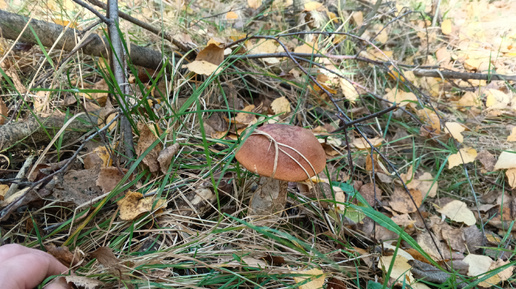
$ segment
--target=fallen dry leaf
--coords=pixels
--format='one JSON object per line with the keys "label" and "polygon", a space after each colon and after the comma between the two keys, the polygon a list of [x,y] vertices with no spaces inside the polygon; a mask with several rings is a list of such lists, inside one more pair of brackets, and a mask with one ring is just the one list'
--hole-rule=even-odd
{"label": "fallen dry leaf", "polygon": [[445,126],[447,129],[446,133],[447,132],[448,133],[455,139],[459,142],[462,143],[463,141],[463,137],[461,133],[462,132],[466,129],[465,128],[462,124],[455,122],[447,122],[446,121]]}
{"label": "fallen dry leaf", "polygon": [[507,141],[510,142],[516,142],[516,127],[513,127],[511,133],[507,138]]}
{"label": "fallen dry leaf", "polygon": [[87,277],[75,275],[69,275],[64,277],[67,283],[72,283],[78,288],[91,289],[95,289],[99,287],[104,285],[104,283],[95,279]]}
{"label": "fallen dry leaf", "polygon": [[292,274],[297,274],[310,275],[312,276],[305,276],[293,277],[295,282],[298,283],[305,282],[305,280],[309,278],[312,279],[312,280],[299,286],[298,288],[303,289],[318,289],[323,288],[323,286],[325,282],[326,275],[322,270],[315,268],[313,269],[302,271],[291,271]]}
{"label": "fallen dry leaf", "polygon": [[[493,261],[490,257],[482,255],[470,254],[463,259],[465,263],[469,264],[469,269],[467,275],[470,276],[480,276],[488,272],[492,265]],[[498,280],[492,280],[493,277],[496,277],[496,275],[482,282],[482,287],[490,287],[494,284],[489,284],[489,281],[495,281],[496,285],[500,280],[500,278],[494,278]]]}
{"label": "fallen dry leaf", "polygon": [[123,178],[125,174],[128,170],[126,169],[119,169],[115,167],[103,167],[105,168],[101,168],[100,173],[99,171],[97,182],[96,180],[96,185],[100,187],[104,193],[106,193],[112,191],[116,186]]}
{"label": "fallen dry leaf", "polygon": [[384,139],[380,137],[370,138],[368,139],[369,143],[364,138],[360,137],[361,138],[355,138],[352,144],[356,149],[361,150],[370,150],[371,146],[370,148],[369,142],[370,143],[375,147],[378,147],[383,143]]}
{"label": "fallen dry leaf", "polygon": [[241,112],[238,112],[236,116],[232,121],[233,123],[240,124],[248,125],[256,123],[257,121],[256,115],[251,113],[245,113],[248,112],[253,112],[255,109],[255,105],[248,105],[241,110]]}
{"label": "fallen dry leaf", "polygon": [[469,226],[476,224],[476,219],[473,213],[467,206],[464,202],[457,200],[453,200],[441,208],[436,210],[447,217],[451,220],[457,222],[463,223]]}
{"label": "fallen dry leaf", "polygon": [[[140,137],[138,141],[137,145],[135,149],[136,150],[136,154],[140,157],[158,138],[154,132],[149,127],[151,124],[148,125],[143,123],[138,123],[138,129],[140,133]],[[159,154],[162,150],[162,144],[158,143],[145,155],[143,159],[143,163],[148,166],[151,172],[157,172],[159,169],[159,164],[157,160]]]}
{"label": "fallen dry leaf", "polygon": [[516,168],[516,153],[514,153],[507,151],[503,151],[498,158],[498,160],[494,166],[494,170],[507,169]]}
{"label": "fallen dry leaf", "polygon": [[490,172],[494,170],[494,165],[495,167],[496,160],[495,156],[490,153],[490,152],[486,150],[483,150],[479,152],[476,159],[481,163],[485,171]]}
{"label": "fallen dry leaf", "polygon": [[6,194],[10,187],[9,185],[4,184],[0,184],[0,201],[4,200],[4,198]]}
{"label": "fallen dry leaf", "polygon": [[355,103],[359,96],[358,92],[356,90],[351,82],[343,78],[340,78],[339,81],[340,87],[345,98],[349,100],[351,103]]}
{"label": "fallen dry leaf", "polygon": [[175,143],[172,145],[167,147],[160,152],[158,157],[157,160],[160,166],[161,172],[164,174],[166,174],[173,158],[178,151],[180,147],[179,143]]}
{"label": "fallen dry leaf", "polygon": [[442,21],[441,26],[441,30],[444,35],[450,35],[452,31],[452,21],[450,19],[446,19]]}
{"label": "fallen dry leaf", "polygon": [[438,116],[433,110],[426,108],[425,109],[421,109],[416,112],[422,122],[430,126],[436,134],[440,134],[441,130],[440,120]]}
{"label": "fallen dry leaf", "polygon": [[302,11],[307,12],[317,10],[318,10],[323,7],[323,4],[315,1],[311,1],[304,4],[304,10]]}
{"label": "fallen dry leaf", "polygon": [[8,108],[2,98],[0,98],[0,125],[2,125],[6,122],[8,115]]}
{"label": "fallen dry leaf", "polygon": [[408,106],[409,107],[414,108],[417,106],[418,100],[415,94],[411,92],[406,92],[402,90],[394,89],[390,89],[392,90],[387,90],[388,92],[385,96],[384,94],[384,99],[400,105],[402,107]]}
{"label": "fallen dry leaf", "polygon": [[476,158],[477,156],[477,152],[475,149],[471,148],[462,148],[455,154],[450,155],[448,158],[448,169],[464,164],[473,162]]}
{"label": "fallen dry leaf", "polygon": [[486,107],[490,109],[503,109],[507,107],[510,103],[512,98],[511,96],[499,90],[495,89],[490,89],[486,91]]}
{"label": "fallen dry leaf", "polygon": [[111,269],[119,269],[123,268],[119,260],[114,254],[111,248],[107,247],[99,247],[98,249],[91,253],[89,254],[93,257],[104,266]]}
{"label": "fallen dry leaf", "polygon": [[63,246],[57,247],[52,243],[48,244],[50,245],[45,245],[45,248],[49,254],[50,254],[58,260],[64,265],[67,267],[72,267],[76,265],[81,261],[82,257],[77,249],[73,252],[75,253],[70,252],[68,247],[67,246]]}
{"label": "fallen dry leaf", "polygon": [[291,112],[290,102],[289,102],[287,98],[283,96],[276,99],[271,103],[271,108],[276,115],[281,114],[287,114]]}
{"label": "fallen dry leaf", "polygon": [[262,4],[262,0],[247,0],[248,6],[253,9],[255,9],[259,8]]}
{"label": "fallen dry leaf", "polygon": [[210,75],[217,70],[218,66],[214,64],[207,61],[201,60],[203,61],[194,61],[184,66],[187,68],[191,71],[197,74],[209,76]]}
{"label": "fallen dry leaf", "polygon": [[400,255],[394,256],[384,256],[380,257],[380,264],[384,272],[388,272],[392,262],[392,259],[395,258],[394,263],[392,266],[391,273],[389,277],[393,280],[397,280],[395,284],[403,284],[405,283],[410,284],[414,282],[414,278],[410,270],[412,267],[408,262],[406,258]]}
{"label": "fallen dry leaf", "polygon": [[[422,196],[420,191],[415,189],[409,190],[414,202],[403,188],[396,187],[389,203],[390,207],[394,210],[400,213],[411,213],[416,212],[418,207],[422,204]],[[415,201],[415,206],[414,204]]]}
{"label": "fallen dry leaf", "polygon": [[508,179],[508,183],[512,189],[516,188],[516,168],[511,168],[513,169],[509,169],[506,171],[506,175]]}
{"label": "fallen dry leaf", "polygon": [[308,54],[315,53],[318,51],[318,46],[317,42],[307,42],[295,48],[294,51],[296,53],[304,53]]}
{"label": "fallen dry leaf", "polygon": [[223,62],[224,58],[224,48],[226,46],[222,43],[216,40],[212,39],[210,39],[207,44],[207,45],[204,49],[199,52],[195,60],[198,61],[206,61],[213,64],[217,66],[221,64]]}
{"label": "fallen dry leaf", "polygon": [[228,20],[234,20],[239,18],[237,13],[236,13],[233,11],[229,11],[228,13],[227,11],[226,18]]}
{"label": "fallen dry leaf", "polygon": [[[129,191],[124,198],[117,202],[118,206],[120,210],[120,219],[128,221],[136,218],[144,213],[150,212],[153,210],[154,198],[150,197],[143,198],[142,194],[138,192]],[[154,206],[154,209],[159,208],[165,203],[165,200],[159,199]]]}
{"label": "fallen dry leaf", "polygon": [[99,169],[103,167],[108,167],[112,165],[112,160],[110,155],[106,147],[104,146],[100,146],[95,148],[92,152],[87,154],[83,159],[85,169],[91,169],[95,168]]}

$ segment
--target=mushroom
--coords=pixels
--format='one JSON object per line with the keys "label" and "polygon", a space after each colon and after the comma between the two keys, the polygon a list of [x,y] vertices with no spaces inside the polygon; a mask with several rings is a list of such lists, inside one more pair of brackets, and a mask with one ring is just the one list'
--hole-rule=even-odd
{"label": "mushroom", "polygon": [[259,183],[260,185],[252,197],[250,207],[252,215],[268,216],[284,209],[286,201],[288,182],[299,182],[310,178],[323,170],[326,162],[325,152],[321,145],[311,131],[300,127],[282,124],[266,124],[252,132],[236,154],[236,158],[245,168],[262,176]]}

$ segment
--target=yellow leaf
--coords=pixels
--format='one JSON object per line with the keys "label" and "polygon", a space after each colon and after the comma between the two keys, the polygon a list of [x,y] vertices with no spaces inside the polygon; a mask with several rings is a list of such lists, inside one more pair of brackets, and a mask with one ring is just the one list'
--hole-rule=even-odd
{"label": "yellow leaf", "polygon": [[290,113],[291,110],[290,103],[287,98],[283,96],[274,100],[271,104],[271,108],[275,114],[286,114]]}
{"label": "yellow leaf", "polygon": [[458,166],[464,163],[464,164],[473,162],[477,156],[477,152],[475,149],[471,148],[461,148],[460,151],[455,154],[449,156],[448,159],[448,168],[450,169],[456,166]]}
{"label": "yellow leaf", "polygon": [[462,124],[455,122],[447,122],[446,121],[445,126],[447,129],[447,133],[448,133],[455,139],[459,142],[462,143],[463,141],[463,137],[461,133],[462,132],[466,129],[465,128]]}
{"label": "yellow leaf", "polygon": [[507,151],[503,151],[498,158],[498,159],[494,167],[495,170],[504,169],[509,169],[516,168],[516,153],[512,153]]}
{"label": "yellow leaf", "polygon": [[445,35],[447,35],[451,34],[452,30],[452,23],[450,19],[446,19],[442,21],[441,26],[442,33]]}
{"label": "yellow leaf", "polygon": [[486,107],[493,109],[502,109],[507,107],[511,101],[511,96],[499,90],[495,89],[490,89],[485,93],[486,95]]}
{"label": "yellow leaf", "polygon": [[[364,138],[360,137],[361,138],[357,138],[353,141],[352,145],[359,150],[370,150],[370,146],[369,144]],[[380,137],[377,137],[373,138],[369,138],[368,140],[374,147],[378,147],[383,143],[384,139]]]}
{"label": "yellow leaf", "polygon": [[477,96],[474,92],[468,91],[462,97],[457,103],[458,106],[461,107],[477,107],[481,105],[478,95]]}
{"label": "yellow leaf", "polygon": [[[123,199],[117,202],[117,204],[120,210],[120,219],[125,220],[132,220],[136,218],[140,215],[144,213],[151,212],[153,208],[154,201],[154,197],[149,197],[143,198],[142,194],[138,192],[129,191]],[[161,199],[155,203],[154,209],[161,207],[165,202],[165,200]]]}
{"label": "yellow leaf", "polygon": [[397,284],[411,284],[414,279],[410,269],[413,267],[408,263],[408,261],[405,257],[397,255],[398,256],[384,256],[380,257],[380,263],[384,272],[388,271],[392,263],[392,259],[395,258],[390,274],[390,278],[397,280]]}
{"label": "yellow leaf", "polygon": [[296,53],[306,53],[310,54],[313,53],[317,53],[318,46],[317,43],[311,42],[307,42],[302,45],[295,48],[294,51]]}
{"label": "yellow leaf", "polygon": [[6,194],[10,187],[9,186],[9,185],[4,184],[0,184],[0,200],[1,202],[4,198]]}
{"label": "yellow leaf", "polygon": [[[291,273],[295,274],[312,275],[310,276],[305,276],[293,277],[295,282],[300,284],[302,281],[304,284],[301,285],[297,288],[304,289],[318,289],[323,288],[323,286],[325,282],[325,278],[326,276],[322,270],[315,268],[314,269],[302,271],[292,271]],[[307,282],[305,280],[310,278],[312,280],[306,283],[305,283],[304,282]]]}
{"label": "yellow leaf", "polygon": [[201,61],[194,61],[184,66],[186,67],[191,71],[197,74],[205,75],[208,76],[210,75],[217,70],[218,66],[209,62],[203,60]]}
{"label": "yellow leaf", "polygon": [[513,169],[509,169],[506,171],[506,175],[508,179],[508,183],[511,187],[511,188],[515,189],[516,187],[516,168],[511,168]]}
{"label": "yellow leaf", "polygon": [[226,15],[226,19],[229,20],[234,20],[239,18],[237,13],[233,12],[234,11],[229,11]]}
{"label": "yellow leaf", "polygon": [[314,1],[310,1],[312,2],[305,3],[304,6],[304,11],[307,12],[320,9],[323,5],[324,4]]}
{"label": "yellow leaf", "polygon": [[510,142],[516,142],[516,127],[513,127],[511,133],[507,138],[507,141]]}
{"label": "yellow leaf", "polygon": [[418,100],[414,93],[402,91],[402,90],[393,89],[388,91],[388,93],[383,97],[386,99],[394,103],[396,103],[403,107],[408,106],[414,108],[418,105],[417,104]]}
{"label": "yellow leaf", "polygon": [[248,0],[247,2],[249,7],[253,9],[255,9],[259,8],[262,4],[262,0]]}
{"label": "yellow leaf", "polygon": [[359,11],[352,13],[352,17],[355,22],[356,26],[361,26],[363,23],[363,12]]}
{"label": "yellow leaf", "polygon": [[440,120],[438,116],[433,110],[427,108],[423,108],[425,109],[417,110],[417,114],[422,121],[426,124],[431,126],[431,127],[437,135],[441,132]]}
{"label": "yellow leaf", "polygon": [[253,124],[257,122],[256,115],[248,113],[244,113],[247,112],[251,112],[255,109],[255,105],[249,105],[245,107],[242,109],[246,112],[242,112],[237,113],[237,115],[234,120],[234,123],[240,124],[244,124],[248,125],[249,124]]}
{"label": "yellow leaf", "polygon": [[436,210],[439,212],[449,218],[450,220],[466,224],[467,226],[471,226],[476,223],[476,219],[473,213],[467,206],[464,202],[457,200],[453,200],[441,208]]}
{"label": "yellow leaf", "polygon": [[351,82],[343,78],[340,78],[339,80],[341,89],[345,98],[349,100],[352,103],[356,103],[354,102],[358,99],[359,95],[355,88],[354,87]]}

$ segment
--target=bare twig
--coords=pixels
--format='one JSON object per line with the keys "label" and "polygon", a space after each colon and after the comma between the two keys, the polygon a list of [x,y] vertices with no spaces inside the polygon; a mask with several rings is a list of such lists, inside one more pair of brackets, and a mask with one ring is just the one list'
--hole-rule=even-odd
{"label": "bare twig", "polygon": [[414,69],[413,72],[415,76],[424,77],[435,77],[447,79],[455,79],[468,80],[472,79],[479,80],[484,80],[488,81],[491,80],[512,81],[516,81],[516,75],[491,74],[491,73],[487,74],[481,73],[473,73],[454,71],[434,69]]}

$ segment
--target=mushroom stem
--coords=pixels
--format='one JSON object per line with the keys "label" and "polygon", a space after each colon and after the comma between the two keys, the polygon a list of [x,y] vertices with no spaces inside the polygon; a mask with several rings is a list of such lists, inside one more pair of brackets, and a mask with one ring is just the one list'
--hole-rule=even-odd
{"label": "mushroom stem", "polygon": [[288,182],[267,177],[260,177],[259,185],[252,197],[250,205],[250,215],[259,216],[270,216],[279,213],[278,218],[283,210],[284,210],[287,198]]}

